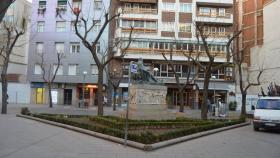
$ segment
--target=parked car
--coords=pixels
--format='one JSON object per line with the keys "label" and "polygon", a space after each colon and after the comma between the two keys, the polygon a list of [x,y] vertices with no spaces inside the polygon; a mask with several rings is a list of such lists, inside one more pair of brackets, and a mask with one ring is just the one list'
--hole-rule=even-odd
{"label": "parked car", "polygon": [[256,106],[254,108],[253,106],[254,113],[254,117],[253,122],[254,130],[258,131],[260,128],[269,129],[280,129],[280,97],[263,97],[259,98]]}

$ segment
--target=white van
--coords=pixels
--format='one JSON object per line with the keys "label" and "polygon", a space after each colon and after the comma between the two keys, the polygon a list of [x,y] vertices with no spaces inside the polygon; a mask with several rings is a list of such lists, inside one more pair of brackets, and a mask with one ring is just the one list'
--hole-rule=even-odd
{"label": "white van", "polygon": [[260,99],[259,97],[256,107],[253,109],[255,109],[254,114],[253,124],[254,126],[254,130],[258,131],[260,128],[273,129],[280,129],[280,97],[261,97]]}

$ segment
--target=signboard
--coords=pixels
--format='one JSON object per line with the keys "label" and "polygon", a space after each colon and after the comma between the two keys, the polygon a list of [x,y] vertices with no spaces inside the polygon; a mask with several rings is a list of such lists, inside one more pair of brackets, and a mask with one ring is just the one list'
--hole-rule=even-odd
{"label": "signboard", "polygon": [[137,64],[131,64],[130,71],[133,73],[137,73]]}
{"label": "signboard", "polygon": [[52,102],[55,104],[57,104],[58,100],[58,94],[57,90],[53,90],[51,91],[52,97]]}

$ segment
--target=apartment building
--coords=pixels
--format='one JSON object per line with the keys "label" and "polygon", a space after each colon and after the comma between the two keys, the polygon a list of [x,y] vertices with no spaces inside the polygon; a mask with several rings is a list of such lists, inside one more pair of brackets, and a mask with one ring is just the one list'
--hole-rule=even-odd
{"label": "apartment building", "polygon": [[[260,78],[261,86],[252,86],[248,91],[247,102],[247,110],[251,110],[251,105],[255,105],[259,94],[261,94],[261,87],[263,88],[266,93],[268,86],[272,83],[280,84],[279,81],[279,66],[278,62],[280,58],[279,59],[278,50],[279,32],[277,28],[279,26],[279,22],[273,19],[279,15],[278,7],[279,9],[279,1],[271,0],[253,0],[247,1],[243,0],[239,0],[236,4],[238,8],[239,12],[238,17],[239,25],[239,29],[242,30],[242,38],[239,42],[239,49],[245,48],[245,58],[243,66],[244,74],[244,84],[247,84],[247,77],[246,79],[247,73],[251,82],[257,82],[257,76],[260,70],[264,71]],[[241,95],[237,93],[237,100],[241,106]]]}
{"label": "apartment building", "polygon": [[[97,24],[88,32],[88,40],[93,41],[97,35],[104,20],[103,16],[108,9],[109,5],[109,0],[54,0],[50,1],[44,0],[33,0],[32,11],[32,18],[33,26],[31,29],[31,33],[30,38],[32,38],[29,49],[29,57],[28,78],[31,83],[31,103],[42,104],[48,104],[48,95],[46,85],[42,79],[41,58],[42,54],[44,54],[45,65],[51,64],[50,70],[48,71],[51,76],[58,65],[59,68],[53,86],[52,91],[53,103],[61,105],[79,105],[80,100],[83,98],[83,88],[86,105],[92,106],[96,104],[95,97],[97,89],[97,79],[98,71],[91,54],[78,37],[75,33],[74,23],[75,15],[72,13],[79,12],[87,21],[88,29],[93,23]],[[107,48],[108,34],[108,28],[106,28],[100,40],[101,41],[97,47],[96,51],[99,52]],[[57,63],[57,53],[63,53],[64,55],[59,66]],[[85,26],[80,20],[78,29],[82,32]]]}
{"label": "apartment building", "polygon": [[[127,94],[128,86],[127,82],[128,68],[129,61],[136,61],[140,58],[142,58],[146,67],[150,70],[150,73],[154,74],[159,81],[164,83],[168,88],[167,100],[170,106],[175,106],[179,105],[179,96],[173,72],[171,68],[163,58],[162,54],[173,50],[173,59],[176,63],[176,73],[179,74],[181,83],[185,83],[188,72],[187,58],[183,55],[182,51],[187,52],[193,49],[203,53],[204,49],[201,43],[197,44],[196,31],[196,25],[203,25],[204,32],[210,34],[207,40],[211,46],[211,51],[218,54],[215,59],[216,64],[222,64],[225,60],[226,43],[228,40],[228,35],[232,35],[233,17],[233,0],[227,0],[148,0],[114,0],[112,4],[116,9],[112,12],[121,12],[122,14],[115,24],[112,24],[110,29],[113,33],[111,38],[127,40],[130,30],[130,26],[134,26],[133,35],[133,39],[129,48],[124,57],[114,60],[110,67],[112,73],[113,71],[121,77],[124,77],[120,84],[120,99],[122,103],[127,102]],[[233,71],[232,67],[225,67],[212,74],[213,78],[209,86],[209,99],[214,98],[214,91],[223,101],[227,102],[235,92],[235,88],[233,80]],[[204,76],[204,73],[197,65],[190,68],[191,77],[195,80],[185,89],[184,105],[191,108],[198,108],[202,96]],[[201,63],[206,63],[208,60],[204,53],[199,59]],[[117,57],[120,50],[116,50],[116,57]]]}
{"label": "apartment building", "polygon": [[[8,102],[11,103],[29,103],[30,93],[30,85],[27,79],[28,52],[28,46],[30,31],[30,23],[31,7],[31,3],[26,0],[17,0],[11,4],[7,11],[2,22],[12,26],[18,27],[16,26],[21,26],[23,20],[25,20],[27,24],[26,30],[24,34],[18,39],[13,49],[10,59],[8,67],[7,77],[8,81],[8,97],[9,95]],[[0,30],[0,45],[6,45],[7,32],[2,28]],[[2,67],[3,61],[2,57],[0,57],[0,67]],[[2,89],[0,89],[0,93],[2,93]]]}

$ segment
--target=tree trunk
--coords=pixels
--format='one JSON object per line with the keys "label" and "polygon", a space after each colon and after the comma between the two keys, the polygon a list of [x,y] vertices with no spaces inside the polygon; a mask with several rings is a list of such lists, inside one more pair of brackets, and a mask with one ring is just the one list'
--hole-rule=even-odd
{"label": "tree trunk", "polygon": [[103,93],[103,67],[101,66],[99,67],[98,68],[98,84],[97,95],[98,107],[98,111],[97,115],[99,116],[103,116],[103,104],[104,100]]}
{"label": "tree trunk", "polygon": [[180,107],[179,112],[184,112],[184,90],[181,90],[179,91],[180,95]]}
{"label": "tree trunk", "polygon": [[52,108],[53,107],[52,98],[51,90],[52,86],[51,83],[48,83],[48,87],[49,99],[49,107]]}
{"label": "tree trunk", "polygon": [[1,76],[2,88],[2,109],[1,113],[3,114],[7,114],[7,109],[8,101],[7,103],[8,97],[7,90],[8,86],[7,77],[7,72],[9,59],[9,55],[4,61],[2,68]]}
{"label": "tree trunk", "polygon": [[6,74],[1,74],[2,84],[2,109],[1,113],[3,114],[7,114],[7,105],[8,103],[7,104],[8,97],[7,90],[8,82],[7,84]]}
{"label": "tree trunk", "polygon": [[116,111],[116,98],[117,88],[116,87],[112,88],[114,89],[113,96],[113,111]]}
{"label": "tree trunk", "polygon": [[244,118],[246,115],[246,101],[247,93],[246,92],[242,92],[242,102],[241,113],[240,118]]}
{"label": "tree trunk", "polygon": [[207,105],[208,93],[209,84],[211,76],[211,72],[210,74],[211,71],[208,69],[206,69],[205,73],[204,86],[202,102],[201,107],[201,119],[206,120],[207,120],[207,113],[208,109]]}

